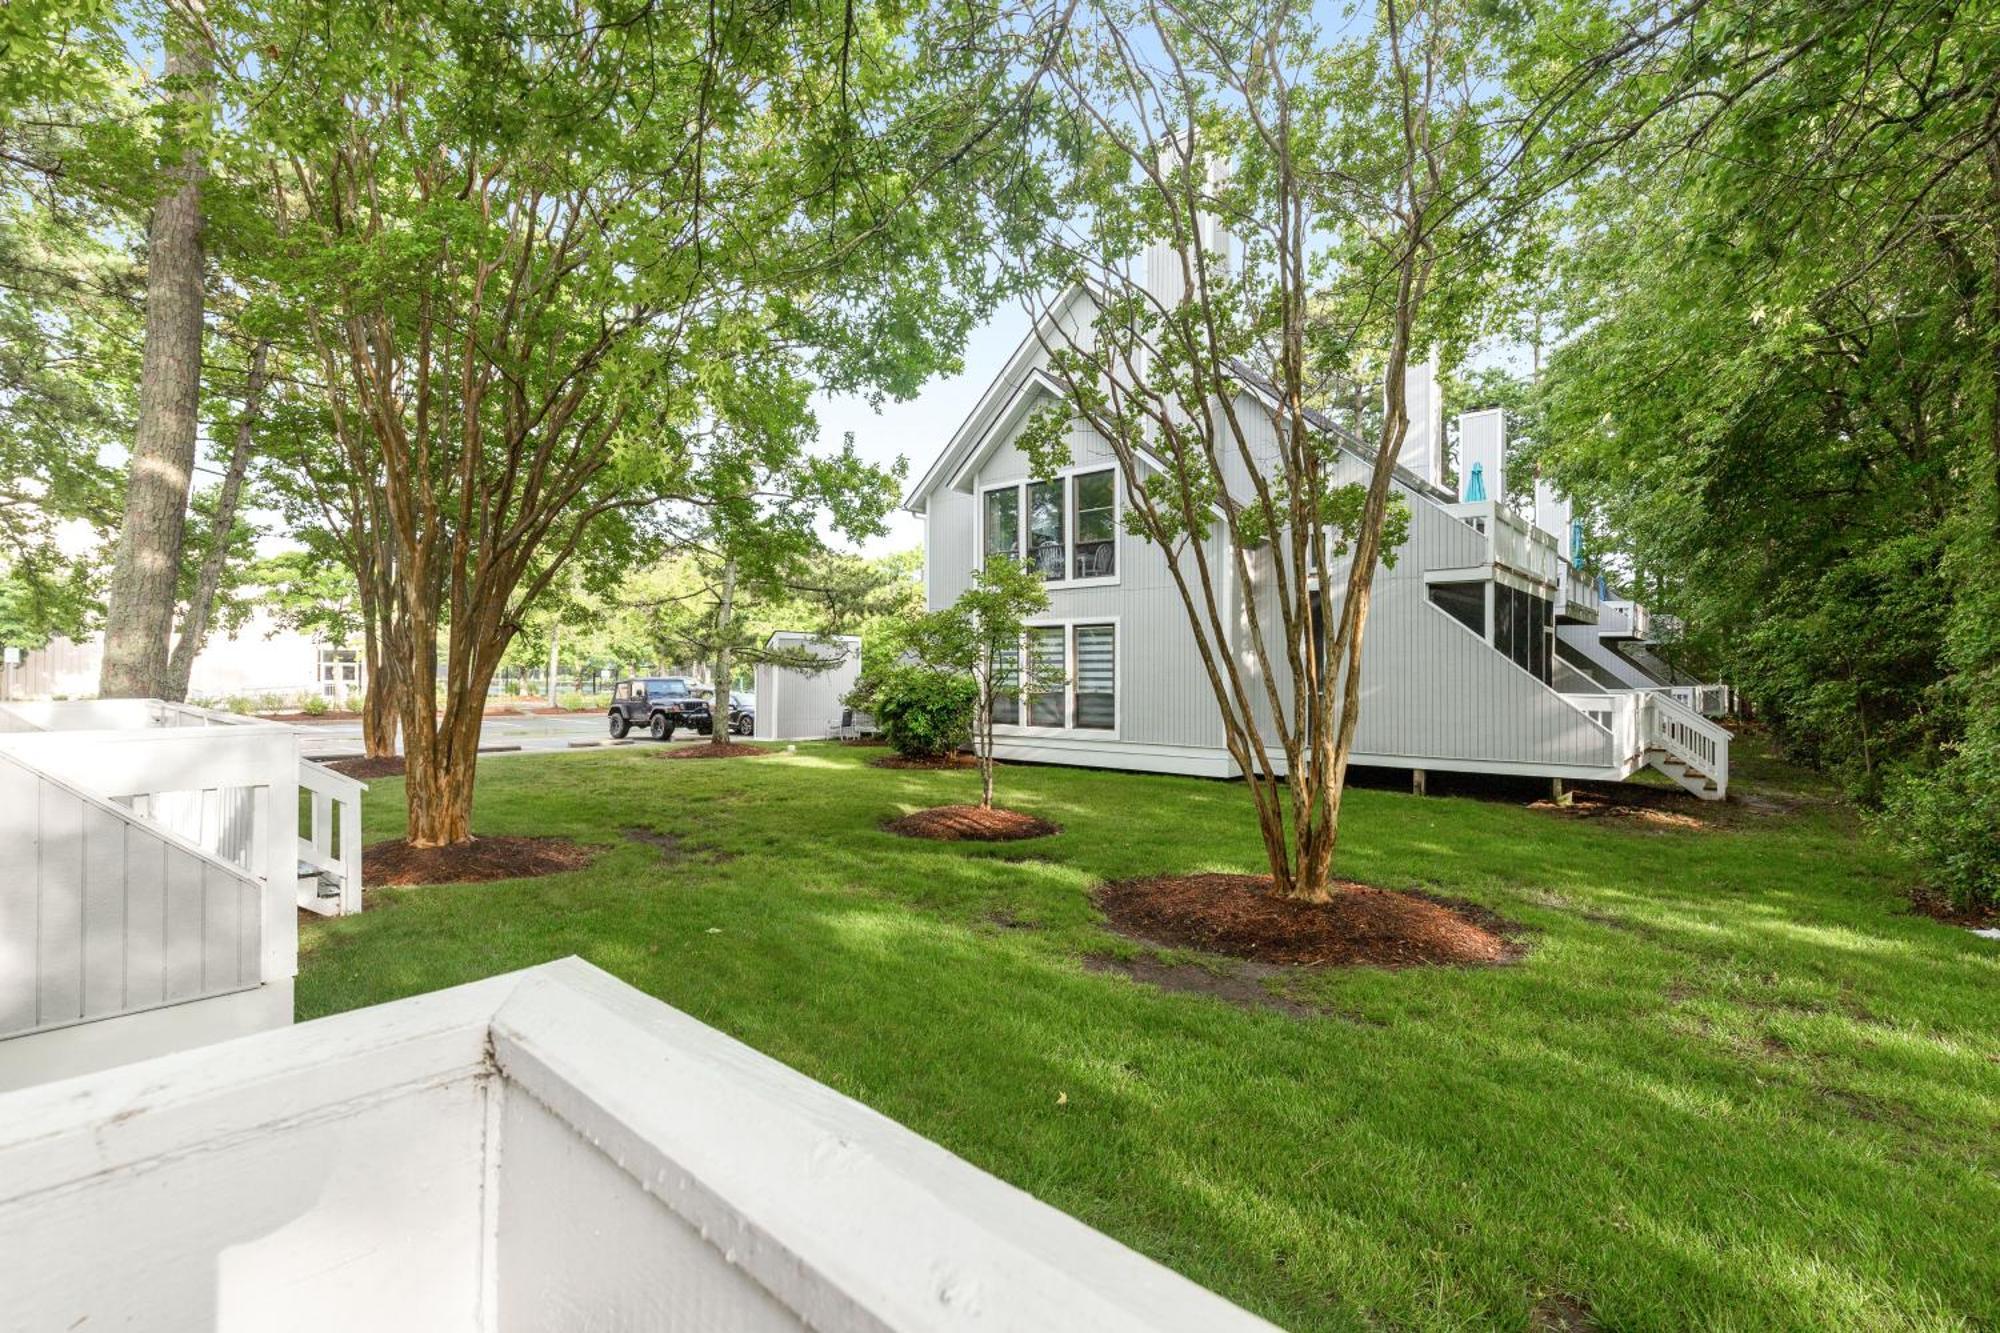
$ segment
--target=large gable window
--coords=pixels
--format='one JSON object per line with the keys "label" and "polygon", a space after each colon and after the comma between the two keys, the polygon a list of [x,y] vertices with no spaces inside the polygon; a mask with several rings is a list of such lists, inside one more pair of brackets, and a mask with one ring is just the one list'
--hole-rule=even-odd
{"label": "large gable window", "polygon": [[982,556],[1023,560],[1050,584],[1115,578],[1117,572],[1117,516],[1115,471],[1106,469],[1073,473],[1051,480],[1020,482],[987,489],[981,494]]}

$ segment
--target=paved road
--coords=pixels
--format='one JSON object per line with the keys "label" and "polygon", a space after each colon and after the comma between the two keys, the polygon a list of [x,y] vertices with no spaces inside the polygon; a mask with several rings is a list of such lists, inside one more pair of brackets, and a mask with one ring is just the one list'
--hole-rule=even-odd
{"label": "paved road", "polygon": [[[609,741],[604,715],[592,713],[563,716],[488,715],[483,720],[480,747],[517,746],[524,752],[572,749],[577,743]],[[351,755],[361,753],[361,725],[356,721],[299,724],[303,754],[309,758]]]}

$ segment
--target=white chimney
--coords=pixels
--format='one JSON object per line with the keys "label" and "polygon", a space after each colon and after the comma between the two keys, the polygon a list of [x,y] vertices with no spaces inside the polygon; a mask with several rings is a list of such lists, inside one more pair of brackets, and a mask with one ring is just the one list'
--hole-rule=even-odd
{"label": "white chimney", "polygon": [[1438,383],[1438,364],[1434,353],[1419,364],[1405,366],[1404,389],[1408,426],[1400,456],[1401,464],[1425,480],[1441,487],[1444,483],[1444,442],[1441,417],[1441,396]]}
{"label": "white chimney", "polygon": [[1504,472],[1505,438],[1504,411],[1498,407],[1464,414],[1459,417],[1459,496],[1460,500],[1485,499],[1505,504],[1507,492]]}
{"label": "white chimney", "polygon": [[[1144,287],[1162,306],[1170,309],[1179,304],[1186,289],[1182,268],[1184,258],[1191,268],[1195,258],[1192,251],[1185,253],[1171,240],[1157,239],[1148,245],[1142,257]],[[1197,214],[1195,243],[1199,245],[1212,278],[1231,272],[1233,239],[1217,217],[1205,212]],[[1164,174],[1182,170],[1189,164],[1179,136],[1174,134],[1160,144],[1161,169]],[[1206,163],[1206,189],[1212,193],[1228,181],[1232,169],[1227,158],[1219,153],[1210,153]]]}
{"label": "white chimney", "polygon": [[1571,528],[1573,509],[1571,501],[1550,482],[1538,476],[1535,481],[1534,498],[1534,522],[1537,527],[1556,538],[1566,558],[1575,558],[1571,548]]}

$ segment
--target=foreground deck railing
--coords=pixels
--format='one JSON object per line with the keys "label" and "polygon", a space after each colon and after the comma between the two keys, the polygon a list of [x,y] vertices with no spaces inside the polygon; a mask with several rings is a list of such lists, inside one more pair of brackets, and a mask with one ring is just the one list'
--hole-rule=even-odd
{"label": "foreground deck railing", "polygon": [[378,1329],[811,1329],[875,1333],[1271,1333],[1272,1326],[879,1114],[572,958],[542,967],[0,1097],[0,1324],[25,1328]]}

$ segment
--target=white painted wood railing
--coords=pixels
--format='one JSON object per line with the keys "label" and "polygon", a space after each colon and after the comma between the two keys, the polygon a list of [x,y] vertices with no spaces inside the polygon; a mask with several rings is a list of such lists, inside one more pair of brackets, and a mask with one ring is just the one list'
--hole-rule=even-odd
{"label": "white painted wood railing", "polygon": [[1601,620],[1603,600],[1597,589],[1595,578],[1566,559],[1561,559],[1559,565],[1561,575],[1558,608],[1559,613],[1572,620],[1595,622]]}
{"label": "white painted wood railing", "polygon": [[299,783],[302,795],[301,826],[298,842],[299,877],[298,906],[319,915],[345,915],[362,911],[362,844],[360,800],[366,785],[311,760],[300,760]]}
{"label": "white painted wood railing", "polygon": [[1678,700],[1667,689],[1641,692],[1644,701],[1645,737],[1648,748],[1663,750],[1667,756],[1713,781],[1719,797],[1726,797],[1729,772],[1729,750],[1731,733]]}
{"label": "white painted wood railing", "polygon": [[1695,684],[1664,687],[1662,692],[1684,706],[1709,718],[1725,717],[1733,710],[1733,691],[1727,684]]}
{"label": "white painted wood railing", "polygon": [[1558,697],[1612,734],[1614,759],[1620,764],[1636,766],[1643,759],[1642,703],[1638,692],[1621,690],[1592,692],[1559,692]]}
{"label": "white painted wood railing", "polygon": [[1560,548],[1554,537],[1541,531],[1500,501],[1461,501],[1445,506],[1447,511],[1486,535],[1489,546],[1489,559],[1492,564],[1539,583],[1554,585],[1559,579]]}
{"label": "white painted wood railing", "polygon": [[253,874],[154,822],[0,751],[0,1039],[250,989],[262,981],[263,885]]}

